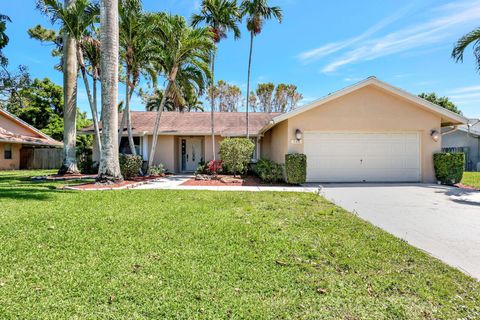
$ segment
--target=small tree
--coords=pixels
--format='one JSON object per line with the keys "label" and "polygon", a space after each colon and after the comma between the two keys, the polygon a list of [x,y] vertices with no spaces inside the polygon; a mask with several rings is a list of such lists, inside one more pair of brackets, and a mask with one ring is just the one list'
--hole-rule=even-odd
{"label": "small tree", "polygon": [[248,164],[251,160],[255,147],[254,143],[250,139],[240,138],[227,138],[221,142],[220,147],[220,155],[222,159],[223,164],[226,169],[234,174],[235,177],[237,173],[243,173],[246,171]]}

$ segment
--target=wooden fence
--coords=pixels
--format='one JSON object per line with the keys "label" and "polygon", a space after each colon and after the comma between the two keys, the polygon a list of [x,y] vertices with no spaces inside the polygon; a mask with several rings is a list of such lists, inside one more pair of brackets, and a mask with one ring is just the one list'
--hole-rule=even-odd
{"label": "wooden fence", "polygon": [[25,148],[25,147],[21,149],[20,160],[20,169],[57,169],[61,167],[63,159],[63,149],[55,148]]}

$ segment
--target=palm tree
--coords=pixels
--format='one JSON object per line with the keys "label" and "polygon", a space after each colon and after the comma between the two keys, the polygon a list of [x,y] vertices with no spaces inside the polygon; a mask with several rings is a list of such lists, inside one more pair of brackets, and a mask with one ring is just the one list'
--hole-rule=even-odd
{"label": "palm tree", "polygon": [[185,85],[185,81],[199,90],[208,81],[211,76],[209,66],[211,54],[215,47],[212,34],[209,28],[199,28],[195,29],[188,26],[184,18],[176,15],[167,15],[163,14],[158,17],[159,21],[158,25],[159,51],[158,70],[161,70],[167,79],[167,84],[158,111],[153,132],[153,140],[148,161],[148,168],[152,167],[153,159],[155,154],[161,115],[168,97],[175,101],[183,99],[181,95],[182,90],[181,87]]}
{"label": "palm tree", "polygon": [[118,129],[118,106],[117,102],[118,96],[118,71],[119,47],[118,0],[101,0],[100,5],[100,20],[101,26],[100,30],[101,56],[101,68],[102,122],[102,144],[103,146],[100,158],[99,173],[96,179],[98,183],[115,183],[123,180],[120,170],[119,161],[119,153],[117,141]]}
{"label": "palm tree", "polygon": [[477,65],[477,68],[480,72],[480,28],[476,28],[476,29],[465,35],[459,39],[454,48],[452,52],[452,56],[456,62],[463,62],[463,57],[465,49],[471,44],[473,43],[473,52],[475,56]]}
{"label": "palm tree", "polygon": [[[125,69],[125,85],[126,89],[125,98],[125,111],[122,116],[122,123],[126,117],[129,144],[132,154],[136,155],[132,130],[130,106],[130,101],[133,93],[140,80],[141,72],[152,73],[153,69],[152,62],[157,51],[152,42],[154,22],[149,15],[142,13],[141,0],[121,0],[119,13],[120,17],[120,35],[121,57],[123,61]],[[122,124],[121,126],[119,140],[124,129]]]}
{"label": "palm tree", "polygon": [[[247,20],[247,28],[250,33],[251,38],[250,41],[250,45],[248,69],[247,88],[247,95],[250,91],[250,80],[252,56],[253,44],[254,37],[261,33],[264,22],[275,17],[281,24],[282,18],[282,10],[278,7],[269,7],[267,1],[268,0],[243,0],[240,7],[241,9],[242,15],[248,15]],[[246,104],[246,135],[249,139],[249,98],[247,97]]]}
{"label": "palm tree", "polygon": [[[213,33],[214,41],[217,45],[222,39],[227,37],[227,31],[233,31],[235,39],[240,39],[240,32],[238,24],[241,20],[241,16],[235,0],[202,0],[201,13],[192,15],[191,22],[192,26],[196,27],[199,23],[204,22],[209,26]],[[211,121],[212,147],[213,161],[216,157],[214,126],[214,121],[215,101],[212,94],[211,101]],[[213,51],[211,61],[211,86],[213,89],[214,81],[215,59],[215,51]],[[213,90],[210,91],[213,95]]]}
{"label": "palm tree", "polygon": [[[77,0],[68,7],[63,7],[61,3],[57,0],[41,0],[40,3],[45,14],[50,17],[52,23],[61,22],[61,31],[65,33],[75,41],[75,51],[78,64],[82,75],[92,115],[95,133],[96,142],[100,152],[102,147],[98,122],[98,115],[96,99],[96,79],[99,67],[95,65],[96,61],[95,53],[98,49],[98,41],[92,37],[92,33],[93,23],[98,22],[99,10],[98,5],[90,3],[90,0]],[[85,56],[89,60],[92,71],[92,75],[94,86],[94,96],[91,92],[87,74],[87,66],[85,62]]]}

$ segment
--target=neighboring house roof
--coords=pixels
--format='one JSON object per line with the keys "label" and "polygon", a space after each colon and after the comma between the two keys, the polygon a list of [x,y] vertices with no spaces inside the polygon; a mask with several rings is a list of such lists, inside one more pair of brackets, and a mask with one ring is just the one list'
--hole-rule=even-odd
{"label": "neighboring house roof", "polygon": [[[211,112],[163,112],[161,118],[159,135],[207,135],[211,134]],[[246,114],[243,112],[214,112],[215,122],[215,134],[225,136],[246,136]],[[134,111],[131,113],[132,119],[132,129],[134,135],[151,135],[153,132],[157,112],[148,112]],[[254,136],[276,116],[280,115],[280,113],[249,113],[249,133]],[[94,133],[93,125],[81,130],[84,133]],[[119,114],[119,126],[123,114]],[[123,132],[126,134],[126,127]]]}
{"label": "neighboring house roof", "polygon": [[458,127],[458,130],[461,131],[468,133],[475,136],[480,137],[480,122],[479,124],[471,126],[469,129],[467,125],[462,125]]}
{"label": "neighboring house roof", "polygon": [[5,110],[0,109],[0,115],[1,115],[10,120],[17,125],[27,129],[28,131],[32,132],[32,135],[20,134],[4,128],[0,127],[0,142],[13,143],[19,143],[23,144],[36,145],[52,146],[59,147],[64,145],[62,143],[55,140],[12,114]]}
{"label": "neighboring house roof", "polygon": [[450,125],[463,124],[467,123],[468,119],[462,116],[444,108],[389,84],[374,77],[369,77],[369,78],[347,87],[332,93],[311,103],[298,108],[286,113],[277,116],[272,119],[272,122],[261,130],[262,133],[268,130],[278,123],[322,105],[365,87],[371,85],[381,88],[389,92],[415,103],[420,106],[441,116],[442,118],[442,124]]}

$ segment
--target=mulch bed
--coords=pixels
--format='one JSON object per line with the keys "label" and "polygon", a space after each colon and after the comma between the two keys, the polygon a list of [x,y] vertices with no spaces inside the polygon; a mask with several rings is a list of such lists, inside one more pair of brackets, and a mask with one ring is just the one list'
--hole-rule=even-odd
{"label": "mulch bed", "polygon": [[86,183],[78,185],[68,186],[63,187],[63,189],[70,190],[77,190],[81,191],[90,190],[121,190],[133,188],[146,183],[154,181],[162,177],[159,176],[146,176],[144,177],[137,177],[122,181],[123,182],[107,185],[97,184],[93,182],[91,183]]}
{"label": "mulch bed", "polygon": [[284,183],[267,184],[262,182],[258,177],[254,176],[246,176],[239,178],[233,178],[233,176],[225,175],[220,175],[216,177],[216,179],[212,178],[211,180],[197,180],[194,178],[188,180],[181,184],[183,186],[290,186]]}

